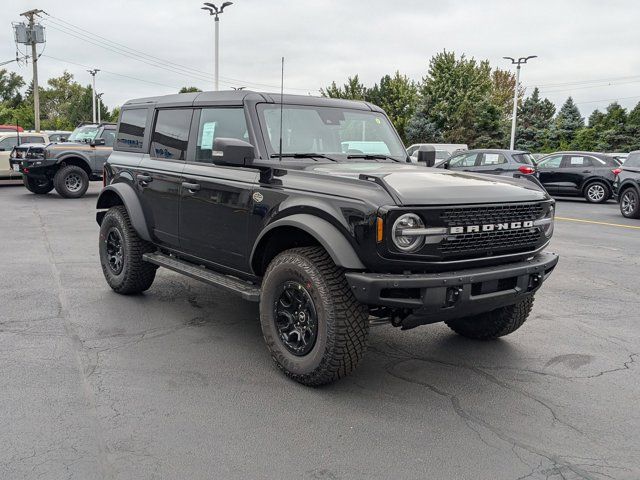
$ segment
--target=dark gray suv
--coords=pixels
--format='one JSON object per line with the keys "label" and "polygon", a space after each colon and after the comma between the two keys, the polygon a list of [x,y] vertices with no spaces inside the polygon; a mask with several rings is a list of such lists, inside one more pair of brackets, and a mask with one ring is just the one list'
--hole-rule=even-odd
{"label": "dark gray suv", "polygon": [[472,149],[474,150],[462,151],[451,156],[447,161],[437,165],[437,168],[442,168],[455,171],[463,171],[516,177],[520,177],[524,175],[534,175],[536,171],[535,163],[530,153],[526,151],[514,150],[492,149]]}

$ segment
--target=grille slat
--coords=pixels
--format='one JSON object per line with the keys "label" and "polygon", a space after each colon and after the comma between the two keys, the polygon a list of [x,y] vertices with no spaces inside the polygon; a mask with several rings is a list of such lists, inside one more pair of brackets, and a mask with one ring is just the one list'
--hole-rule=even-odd
{"label": "grille slat", "polygon": [[[540,244],[543,235],[538,227],[520,229],[485,231],[453,235],[449,235],[438,245],[437,249],[444,258],[459,258],[483,256],[531,250]],[[443,210],[440,215],[443,224],[448,227],[495,224],[536,220],[544,216],[545,210],[545,205],[541,203],[529,203],[527,204],[518,204],[491,206],[467,207],[456,207]]]}

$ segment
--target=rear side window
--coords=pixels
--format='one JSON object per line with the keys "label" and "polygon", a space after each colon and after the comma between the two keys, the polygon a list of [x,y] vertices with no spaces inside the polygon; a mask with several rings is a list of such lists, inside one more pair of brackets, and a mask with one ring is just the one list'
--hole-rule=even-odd
{"label": "rear side window", "polygon": [[193,109],[167,109],[165,110],[158,110],[154,129],[152,137],[150,155],[157,158],[171,160],[185,160],[188,144],[188,140]]}
{"label": "rear side window", "polygon": [[625,167],[627,167],[640,168],[640,152],[636,152],[629,154],[629,155],[623,165]]}
{"label": "rear side window", "polygon": [[589,157],[581,156],[569,155],[565,157],[563,167],[583,167],[592,166],[593,164]]}
{"label": "rear side window", "polygon": [[513,154],[512,156],[516,162],[523,164],[529,165],[533,165],[534,163],[531,154],[527,153],[521,153],[517,154]]}
{"label": "rear side window", "polygon": [[501,154],[495,153],[485,153],[482,158],[480,165],[483,166],[490,166],[499,164],[503,164],[507,162],[505,157]]}
{"label": "rear side window", "polygon": [[118,148],[133,150],[142,150],[143,146],[143,140],[147,116],[147,109],[127,109],[122,112],[118,131],[116,139],[116,144]]}

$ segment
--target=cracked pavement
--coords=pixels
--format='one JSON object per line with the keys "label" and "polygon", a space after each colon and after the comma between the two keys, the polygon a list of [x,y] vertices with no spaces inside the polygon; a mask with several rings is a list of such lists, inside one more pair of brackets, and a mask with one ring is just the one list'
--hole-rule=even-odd
{"label": "cracked pavement", "polygon": [[[0,318],[0,436],[0,479],[49,479],[392,479],[640,479],[640,304],[638,283],[640,232],[619,227],[558,221],[551,249],[561,255],[560,265],[537,296],[531,319],[515,333],[496,342],[475,342],[455,336],[443,323],[403,332],[379,321],[372,324],[369,352],[358,370],[348,378],[325,388],[311,389],[289,381],[274,368],[262,340],[256,306],[166,270],[160,270],[153,286],[145,295],[126,297],[113,293],[104,282],[97,255],[97,231],[94,206],[101,185],[94,183],[83,200],[63,200],[54,193],[39,198],[19,186],[0,185],[3,221],[0,230],[1,289]],[[620,215],[616,204],[589,205],[579,200],[559,200],[558,216],[640,226]]]}

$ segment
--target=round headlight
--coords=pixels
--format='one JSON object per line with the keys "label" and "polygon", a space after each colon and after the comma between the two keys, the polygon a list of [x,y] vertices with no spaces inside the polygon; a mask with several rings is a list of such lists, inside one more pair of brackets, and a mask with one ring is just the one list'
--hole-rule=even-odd
{"label": "round headlight", "polygon": [[421,218],[415,214],[409,213],[401,216],[394,222],[392,230],[392,239],[395,246],[400,250],[404,252],[412,252],[422,247],[424,243],[424,235],[417,235],[411,234],[408,230],[420,228],[424,228],[424,224]]}

